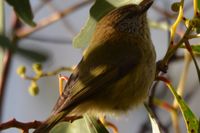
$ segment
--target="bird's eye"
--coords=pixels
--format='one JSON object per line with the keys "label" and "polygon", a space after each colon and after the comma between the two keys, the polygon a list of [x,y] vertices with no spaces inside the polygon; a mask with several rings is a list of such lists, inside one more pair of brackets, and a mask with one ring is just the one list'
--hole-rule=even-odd
{"label": "bird's eye", "polygon": [[128,28],[128,23],[126,21],[122,21],[124,22],[119,23],[117,27],[119,30],[120,31],[126,31]]}

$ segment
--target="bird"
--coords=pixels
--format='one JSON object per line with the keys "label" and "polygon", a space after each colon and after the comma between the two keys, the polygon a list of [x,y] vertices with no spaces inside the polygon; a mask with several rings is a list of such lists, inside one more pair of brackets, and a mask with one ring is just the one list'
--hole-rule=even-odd
{"label": "bird", "polygon": [[58,99],[49,118],[42,123],[33,133],[47,133],[58,123],[67,116],[79,116],[85,113],[97,116],[103,114],[123,114],[144,101],[148,94],[149,89],[154,81],[156,69],[156,52],[152,41],[146,13],[153,3],[153,0],[145,0],[137,4],[127,4],[112,10],[106,14],[98,21],[90,42],[84,53],[82,58],[70,76],[68,81],[61,95]]}

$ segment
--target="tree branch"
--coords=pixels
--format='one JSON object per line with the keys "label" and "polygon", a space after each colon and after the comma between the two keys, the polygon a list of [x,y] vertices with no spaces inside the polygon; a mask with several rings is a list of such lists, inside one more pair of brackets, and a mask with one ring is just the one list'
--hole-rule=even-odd
{"label": "tree branch", "polygon": [[15,127],[16,128],[22,129],[23,131],[23,133],[28,133],[29,129],[34,128],[40,127],[39,126],[43,123],[40,121],[36,121],[30,122],[24,123],[26,122],[20,122],[15,119],[13,119],[8,121],[4,123],[1,123],[0,126],[0,131],[3,130]]}
{"label": "tree branch", "polygon": [[37,23],[37,26],[33,28],[28,27],[22,28],[16,31],[16,36],[20,38],[23,38],[28,36],[36,31],[40,30],[40,29],[44,28],[49,25],[54,23],[61,19],[67,15],[73,12],[74,11],[75,11],[79,8],[84,6],[92,2],[93,1],[89,0],[87,1],[83,1],[79,3],[64,10],[59,12],[57,12],[46,18]]}
{"label": "tree branch", "polygon": [[[35,120],[31,122],[22,122],[18,121],[14,118],[4,123],[0,123],[0,131],[5,130],[11,128],[17,128],[22,130],[23,132],[24,133],[28,133],[29,131],[29,129],[35,129],[39,127],[43,122],[44,121],[39,121]],[[72,122],[75,120],[82,118],[82,116],[73,116],[69,117],[65,117],[61,122],[63,121]]]}

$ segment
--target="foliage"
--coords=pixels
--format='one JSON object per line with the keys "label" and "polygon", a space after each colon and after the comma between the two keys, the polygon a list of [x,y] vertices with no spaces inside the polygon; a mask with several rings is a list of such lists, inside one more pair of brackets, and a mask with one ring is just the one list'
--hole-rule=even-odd
{"label": "foliage", "polygon": [[6,0],[7,2],[8,3],[12,6],[17,14],[23,21],[31,26],[35,26],[36,25],[34,21],[33,20],[33,15],[30,4],[29,0],[21,0],[20,2],[16,0]]}
{"label": "foliage", "polygon": [[[173,103],[169,103],[161,98],[157,98],[156,93],[151,94],[145,106],[152,125],[152,132],[157,133],[164,131],[163,123],[161,127],[161,122],[155,111],[157,107],[165,109],[171,116],[171,122],[173,126],[174,132],[180,133],[179,120],[178,122],[179,116],[177,112],[180,111],[185,122],[185,126],[187,127],[187,132],[198,133],[200,129],[199,127],[200,123],[199,119],[189,106],[184,98],[185,80],[187,76],[190,62],[193,61],[195,65],[200,84],[200,71],[196,57],[199,57],[200,51],[200,44],[192,44],[190,40],[199,38],[200,16],[200,0],[195,0],[191,1],[194,10],[193,17],[189,18],[186,18],[184,12],[186,0],[180,0],[179,2],[175,1],[171,5],[171,10],[175,13],[172,13],[154,6],[154,10],[161,13],[166,18],[170,18],[173,23],[171,24],[164,20],[161,22],[149,19],[151,28],[157,28],[170,32],[169,43],[168,48],[164,57],[157,64],[156,82],[152,88],[152,92],[155,92],[160,88],[155,84],[159,82],[164,82],[173,96]],[[28,49],[21,48],[17,45],[20,41],[22,39],[31,34],[32,32],[42,28],[50,24],[51,23],[46,23],[46,25],[41,26],[39,21],[37,25],[33,20],[34,17],[29,0],[21,0],[20,3],[16,0],[5,0],[13,8],[18,17],[12,27],[12,35],[8,39],[2,30],[0,36],[0,47],[5,51],[9,52],[3,56],[12,57],[10,53],[18,53],[35,60],[38,62],[46,61],[47,55]],[[89,18],[78,35],[73,40],[73,46],[80,48],[85,48],[88,44],[94,31],[96,24],[100,19],[103,16],[108,12],[113,9],[129,3],[134,3],[137,1],[127,0],[122,1],[118,0],[96,0],[96,1],[91,8]],[[51,132],[53,133],[62,132],[82,132],[84,131],[94,133],[107,133],[108,131],[105,127],[113,127],[102,123],[97,119],[86,114],[82,119],[75,120],[72,124],[68,122],[69,120],[62,122],[53,128]],[[40,89],[36,82],[43,77],[58,75],[62,71],[72,71],[73,67],[62,67],[50,72],[45,72],[41,64],[36,63],[32,65],[32,69],[35,74],[34,76],[29,76],[26,72],[27,68],[24,66],[20,66],[17,70],[17,74],[22,78],[30,81],[30,85],[28,90],[31,95],[34,96],[38,95]],[[183,73],[180,78],[179,86],[174,86],[170,79],[166,78],[168,74],[166,70],[170,63],[177,59],[177,50],[184,50],[180,48],[184,48],[185,55],[182,58],[186,65],[183,70]],[[0,125],[0,130],[2,130],[20,125],[26,124],[14,120]],[[66,12],[58,12],[56,15],[61,18],[73,10],[77,10],[87,2],[83,3],[80,3],[75,6]],[[30,26],[37,26],[31,30],[26,30],[19,19]],[[31,128],[36,128],[40,123],[38,121],[34,127],[34,122],[31,124]],[[27,129],[22,126],[17,126],[17,128],[21,128],[24,132],[28,132]],[[5,64],[3,66],[6,75],[6,69],[9,66]],[[181,35],[179,34],[181,26],[186,26],[181,31]],[[6,80],[6,76],[2,75],[2,79]],[[2,25],[4,20],[0,20]],[[154,3],[156,6],[156,1]],[[26,32],[21,32],[23,30]],[[24,35],[20,33],[25,33]]]}
{"label": "foliage", "polygon": [[5,51],[5,49],[9,49],[12,53],[16,53],[22,55],[22,57],[29,58],[27,59],[33,60],[37,62],[43,62],[47,60],[48,59],[48,55],[47,54],[32,50],[24,48],[17,47],[17,45],[15,45],[12,41],[11,43],[10,39],[5,36],[1,35],[0,36],[0,47],[4,49]]}

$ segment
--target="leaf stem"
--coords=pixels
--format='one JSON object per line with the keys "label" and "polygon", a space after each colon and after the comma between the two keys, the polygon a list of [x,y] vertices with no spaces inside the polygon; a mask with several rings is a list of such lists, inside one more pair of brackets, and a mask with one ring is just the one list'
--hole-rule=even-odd
{"label": "leaf stem", "polygon": [[171,33],[170,41],[170,45],[173,45],[174,36],[176,31],[177,27],[181,21],[183,17],[183,12],[184,0],[181,0],[179,9],[179,13],[177,18],[175,22],[173,24],[170,29]]}
{"label": "leaf stem", "polygon": [[193,35],[188,35],[187,38],[189,39],[200,38],[200,34],[197,34]]}
{"label": "leaf stem", "polygon": [[194,12],[194,17],[198,16],[197,15],[198,7],[198,1],[197,0],[193,0],[193,4]]}
{"label": "leaf stem", "polygon": [[[187,40],[187,36],[188,36],[192,29],[192,28],[193,27],[189,26],[183,36],[176,45],[172,46],[174,47],[169,46],[169,47],[166,54],[162,60],[161,60],[159,65],[162,67],[167,65],[170,59],[174,54],[179,47]],[[160,72],[160,70],[157,70],[156,75],[157,77]]]}

